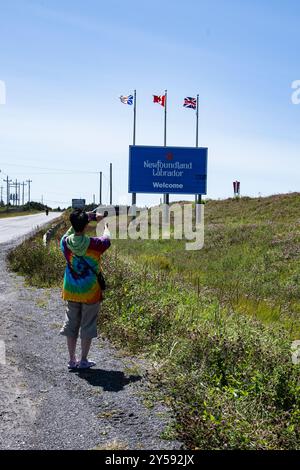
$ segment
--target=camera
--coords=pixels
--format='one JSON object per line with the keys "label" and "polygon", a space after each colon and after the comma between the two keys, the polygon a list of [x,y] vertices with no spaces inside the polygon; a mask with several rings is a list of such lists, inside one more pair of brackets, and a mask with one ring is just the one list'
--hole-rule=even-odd
{"label": "camera", "polygon": [[[97,215],[99,215],[95,212],[91,213],[90,214],[90,221],[97,221]],[[103,219],[104,218],[108,216],[108,211],[104,211],[103,215]]]}

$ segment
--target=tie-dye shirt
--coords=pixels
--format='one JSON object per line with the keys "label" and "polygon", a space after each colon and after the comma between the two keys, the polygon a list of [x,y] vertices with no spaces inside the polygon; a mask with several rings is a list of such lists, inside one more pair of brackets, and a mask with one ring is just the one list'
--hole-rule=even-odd
{"label": "tie-dye shirt", "polygon": [[[90,304],[95,303],[102,300],[102,292],[96,276],[100,269],[100,256],[109,248],[111,243],[109,237],[105,235],[99,238],[97,237],[91,237],[85,255],[81,257],[76,256],[70,249],[67,244],[67,237],[74,233],[72,227],[62,238],[60,244],[61,249],[66,259],[67,264],[64,276],[63,289],[62,296],[64,300]],[[93,271],[85,264],[87,263],[92,267]]]}

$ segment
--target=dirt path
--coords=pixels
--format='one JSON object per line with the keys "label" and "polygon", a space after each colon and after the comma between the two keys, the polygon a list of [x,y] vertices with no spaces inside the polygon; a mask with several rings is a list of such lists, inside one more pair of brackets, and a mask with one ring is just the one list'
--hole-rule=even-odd
{"label": "dirt path", "polygon": [[59,289],[36,289],[25,287],[23,279],[7,271],[5,256],[11,246],[1,244],[0,249],[0,340],[5,341],[6,351],[6,365],[0,364],[0,449],[89,449],[96,448],[153,449],[161,450],[181,448],[180,442],[161,440],[160,435],[170,421],[170,413],[159,403],[154,408],[148,409],[144,403],[144,393],[147,387],[145,376],[146,367],[143,362],[134,358],[124,357],[108,343],[99,339],[93,344],[90,357],[98,363],[94,370],[82,372],[69,372],[66,368],[67,356],[64,338],[58,334],[64,315],[64,305],[60,298]]}

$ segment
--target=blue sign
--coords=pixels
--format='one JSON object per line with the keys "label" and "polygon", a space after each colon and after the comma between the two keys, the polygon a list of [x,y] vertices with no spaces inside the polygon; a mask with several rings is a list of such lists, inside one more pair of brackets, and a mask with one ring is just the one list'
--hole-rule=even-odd
{"label": "blue sign", "polygon": [[129,146],[129,193],[170,193],[193,194],[206,194],[207,190],[207,148],[185,147]]}
{"label": "blue sign", "polygon": [[75,209],[83,209],[85,208],[86,200],[84,199],[72,199],[72,208]]}

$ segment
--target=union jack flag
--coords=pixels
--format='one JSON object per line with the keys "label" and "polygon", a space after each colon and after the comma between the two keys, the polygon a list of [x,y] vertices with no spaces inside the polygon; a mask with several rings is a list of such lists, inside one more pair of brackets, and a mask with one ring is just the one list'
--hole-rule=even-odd
{"label": "union jack flag", "polygon": [[184,97],[184,102],[183,107],[194,109],[196,109],[197,103],[197,102],[196,98],[190,97],[186,97],[185,99]]}
{"label": "union jack flag", "polygon": [[124,96],[122,95],[118,98],[120,98],[120,100],[123,104],[132,105],[133,103],[133,95]]}

